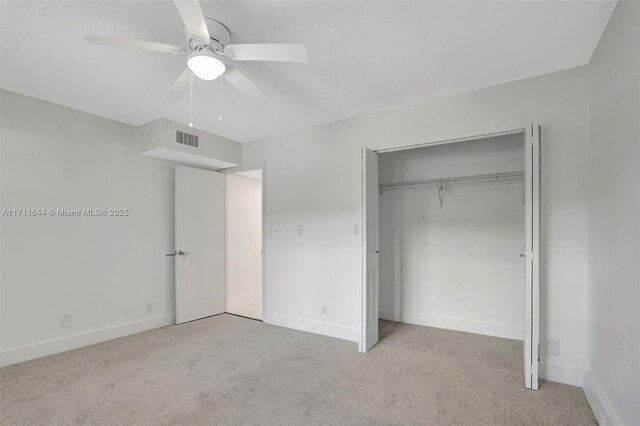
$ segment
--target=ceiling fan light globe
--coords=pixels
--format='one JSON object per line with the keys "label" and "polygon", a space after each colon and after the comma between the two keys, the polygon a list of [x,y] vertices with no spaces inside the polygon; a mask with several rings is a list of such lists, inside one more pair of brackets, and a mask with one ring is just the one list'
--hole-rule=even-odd
{"label": "ceiling fan light globe", "polygon": [[221,76],[225,72],[226,68],[224,64],[210,52],[205,50],[203,51],[195,52],[190,55],[187,62],[188,68],[199,78],[203,80],[213,80]]}

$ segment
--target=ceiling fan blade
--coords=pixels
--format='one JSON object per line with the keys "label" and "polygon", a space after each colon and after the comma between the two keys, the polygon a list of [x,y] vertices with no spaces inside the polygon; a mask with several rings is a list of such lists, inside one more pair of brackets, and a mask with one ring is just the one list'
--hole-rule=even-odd
{"label": "ceiling fan blade", "polygon": [[192,74],[190,70],[187,67],[178,77],[169,89],[164,96],[162,100],[166,102],[178,102],[189,92]]}
{"label": "ceiling fan blade", "polygon": [[253,102],[258,106],[263,107],[272,103],[272,100],[259,88],[241,72],[236,68],[229,66],[228,65],[225,72],[222,77],[227,81],[245,97]]}
{"label": "ceiling fan blade", "polygon": [[237,61],[270,61],[287,62],[308,63],[308,52],[306,46],[302,44],[232,44],[225,47],[225,54],[230,58]]}
{"label": "ceiling fan blade", "polygon": [[203,14],[199,2],[196,0],[173,0],[184,22],[187,32],[199,40],[206,42],[210,42],[210,37]]}
{"label": "ceiling fan blade", "polygon": [[84,38],[89,45],[108,46],[129,48],[162,53],[180,54],[186,52],[179,47],[161,43],[136,40],[126,38],[101,36],[86,35]]}

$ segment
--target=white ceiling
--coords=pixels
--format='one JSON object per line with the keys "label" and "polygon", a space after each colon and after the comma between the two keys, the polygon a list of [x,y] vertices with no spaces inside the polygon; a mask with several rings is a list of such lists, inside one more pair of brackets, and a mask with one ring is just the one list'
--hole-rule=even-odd
{"label": "white ceiling", "polygon": [[[294,42],[307,44],[311,60],[308,65],[275,63],[239,63],[239,67],[276,102],[263,110],[252,106],[227,84],[223,85],[223,120],[219,122],[219,82],[195,82],[194,126],[242,142],[368,113],[385,110],[455,93],[481,88],[587,64],[615,3],[594,1],[534,2],[333,2],[203,1],[204,15],[223,21],[231,30],[234,42]],[[3,88],[138,126],[161,116],[181,123],[189,120],[188,96],[179,104],[163,104],[160,99],[185,66],[185,57],[121,49],[89,46],[82,40],[85,34],[120,36],[183,45],[182,23],[173,2],[158,1],[137,2],[90,1],[64,2],[2,1],[1,6],[1,84]]]}

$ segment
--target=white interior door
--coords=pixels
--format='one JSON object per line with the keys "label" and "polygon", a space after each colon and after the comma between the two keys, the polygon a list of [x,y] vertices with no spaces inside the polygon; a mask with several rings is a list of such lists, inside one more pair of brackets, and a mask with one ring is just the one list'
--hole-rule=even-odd
{"label": "white interior door", "polygon": [[526,130],[525,143],[525,172],[526,244],[525,256],[526,262],[525,319],[524,360],[524,372],[526,388],[538,390],[539,336],[539,302],[540,270],[539,262],[540,256],[540,151],[540,127],[534,123]]}
{"label": "white interior door", "polygon": [[363,308],[362,325],[362,338],[360,350],[365,353],[378,342],[378,326],[379,292],[378,288],[379,266],[379,201],[378,154],[367,148],[362,147],[362,173],[363,239],[362,304]]}
{"label": "white interior door", "polygon": [[175,229],[176,267],[175,288],[176,320],[178,324],[225,312],[225,252],[224,239],[225,225],[224,221],[225,193],[224,175],[215,172],[180,166],[176,166],[175,175]]}

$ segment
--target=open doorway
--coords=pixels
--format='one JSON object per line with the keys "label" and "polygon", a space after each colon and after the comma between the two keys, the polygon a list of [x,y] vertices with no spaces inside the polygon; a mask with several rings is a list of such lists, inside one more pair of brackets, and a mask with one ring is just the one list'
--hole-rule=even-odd
{"label": "open doorway", "polygon": [[359,350],[366,352],[391,330],[385,320],[522,340],[524,387],[538,389],[539,293],[539,128],[533,124],[530,128],[497,134],[398,149],[374,151],[363,148],[363,252],[362,339]]}
{"label": "open doorway", "polygon": [[262,321],[265,304],[264,291],[265,284],[263,265],[264,248],[263,225],[264,187],[263,166],[250,167],[244,166],[215,171],[177,165],[175,171],[175,251],[166,255],[175,258],[175,277],[176,323],[180,324],[223,313],[229,313]]}
{"label": "open doorway", "polygon": [[226,231],[225,235],[226,253],[226,312],[232,314],[259,320],[263,320],[263,263],[262,259],[263,213],[263,172],[262,168],[248,170],[234,171],[230,169],[225,171],[226,213]]}

